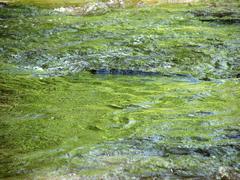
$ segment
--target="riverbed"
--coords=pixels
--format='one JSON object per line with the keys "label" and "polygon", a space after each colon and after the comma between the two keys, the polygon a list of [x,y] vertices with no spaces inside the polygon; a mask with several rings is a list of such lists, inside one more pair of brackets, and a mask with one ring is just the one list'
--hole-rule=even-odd
{"label": "riverbed", "polygon": [[13,4],[0,8],[0,20],[1,24],[0,37],[0,155],[0,178],[19,179],[184,179],[239,179],[240,160],[239,156],[240,148],[240,104],[239,55],[240,49],[239,6],[232,3],[212,5],[208,4],[164,4],[152,6],[117,8],[87,15],[55,11],[56,7],[52,8]]}

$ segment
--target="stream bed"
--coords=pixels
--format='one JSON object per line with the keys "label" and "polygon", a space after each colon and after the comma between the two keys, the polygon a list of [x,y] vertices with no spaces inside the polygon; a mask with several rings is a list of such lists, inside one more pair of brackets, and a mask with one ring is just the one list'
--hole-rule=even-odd
{"label": "stream bed", "polygon": [[[240,132],[239,125],[240,109],[240,82],[236,80],[220,80],[215,82],[197,81],[184,77],[139,76],[115,75],[94,75],[87,73],[80,73],[75,75],[42,79],[22,76],[6,77],[7,81],[1,80],[1,86],[5,102],[9,101],[8,105],[2,105],[1,116],[1,177],[11,176],[49,178],[104,178],[128,178],[132,177],[141,178],[147,177],[172,178],[209,178],[227,176],[233,176],[236,180],[239,176],[239,154],[240,148],[239,144]],[[8,88],[9,84],[15,85],[15,91]],[[10,94],[12,98],[17,99],[17,103],[11,103]]]}
{"label": "stream bed", "polygon": [[239,57],[240,47],[239,5],[229,3],[212,6],[201,4],[187,4],[134,7],[123,9],[112,9],[107,12],[84,16],[74,13],[57,12],[52,8],[13,4],[0,7],[0,150],[0,178],[8,179],[229,179],[240,179],[240,81],[239,77],[240,63]]}

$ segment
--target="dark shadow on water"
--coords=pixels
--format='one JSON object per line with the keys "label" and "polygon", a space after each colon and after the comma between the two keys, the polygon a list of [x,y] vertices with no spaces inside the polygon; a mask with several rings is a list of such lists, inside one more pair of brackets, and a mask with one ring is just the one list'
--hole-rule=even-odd
{"label": "dark shadow on water", "polygon": [[138,70],[134,70],[114,69],[89,69],[91,70],[87,70],[92,74],[99,75],[118,75],[135,76],[143,76],[160,77],[169,77],[178,78],[189,81],[189,82],[193,83],[197,83],[200,81],[196,78],[195,78],[190,74],[183,74],[173,73],[165,74],[161,72],[145,71]]}
{"label": "dark shadow on water", "polygon": [[163,75],[162,73],[158,72],[151,72],[136,70],[128,70],[112,69],[100,69],[96,70],[94,69],[90,69],[92,70],[88,70],[93,74],[104,75],[112,74],[110,75],[133,75],[150,76],[158,76]]}
{"label": "dark shadow on water", "polygon": [[199,19],[203,22],[213,22],[218,23],[231,25],[232,24],[240,24],[240,19],[236,18],[234,19]]}

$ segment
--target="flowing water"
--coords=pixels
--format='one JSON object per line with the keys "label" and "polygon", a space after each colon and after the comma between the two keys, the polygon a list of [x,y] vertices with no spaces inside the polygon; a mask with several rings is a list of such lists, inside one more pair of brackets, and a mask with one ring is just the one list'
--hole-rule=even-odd
{"label": "flowing water", "polygon": [[0,60],[0,178],[19,179],[152,179],[240,179],[240,112],[239,49],[240,51],[239,39],[238,6],[231,6],[232,10],[224,9],[225,14],[220,13],[221,7],[206,9],[205,5],[172,5],[112,10],[106,14],[83,16],[76,14],[60,13],[50,9],[19,5],[6,6],[0,9],[1,35]]}

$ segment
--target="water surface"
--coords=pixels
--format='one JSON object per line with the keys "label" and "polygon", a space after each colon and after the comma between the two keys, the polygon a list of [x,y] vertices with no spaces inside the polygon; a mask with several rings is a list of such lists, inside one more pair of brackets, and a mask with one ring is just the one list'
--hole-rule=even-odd
{"label": "water surface", "polygon": [[81,12],[60,12],[51,7],[30,6],[25,0],[25,4],[2,5],[0,9],[0,153],[0,178],[19,179],[147,179],[157,178],[162,179],[240,179],[240,143],[240,83],[239,79],[240,65],[239,56],[240,52],[239,3],[234,1],[230,3],[164,5],[138,8],[110,9],[82,16]]}
{"label": "water surface", "polygon": [[[44,177],[48,178],[57,177],[117,177],[121,178],[132,177],[214,177],[220,173],[222,167],[235,174],[239,166],[239,116],[240,85],[238,80],[224,80],[216,82],[194,81],[188,78],[180,77],[144,76],[102,75],[92,75],[88,73],[82,73],[71,76],[39,79],[25,76],[8,77],[7,81],[1,80],[3,98],[12,92],[12,98],[18,98],[17,103],[10,104],[1,110],[1,166],[1,177]],[[7,84],[14,84],[15,90],[9,89]]]}

